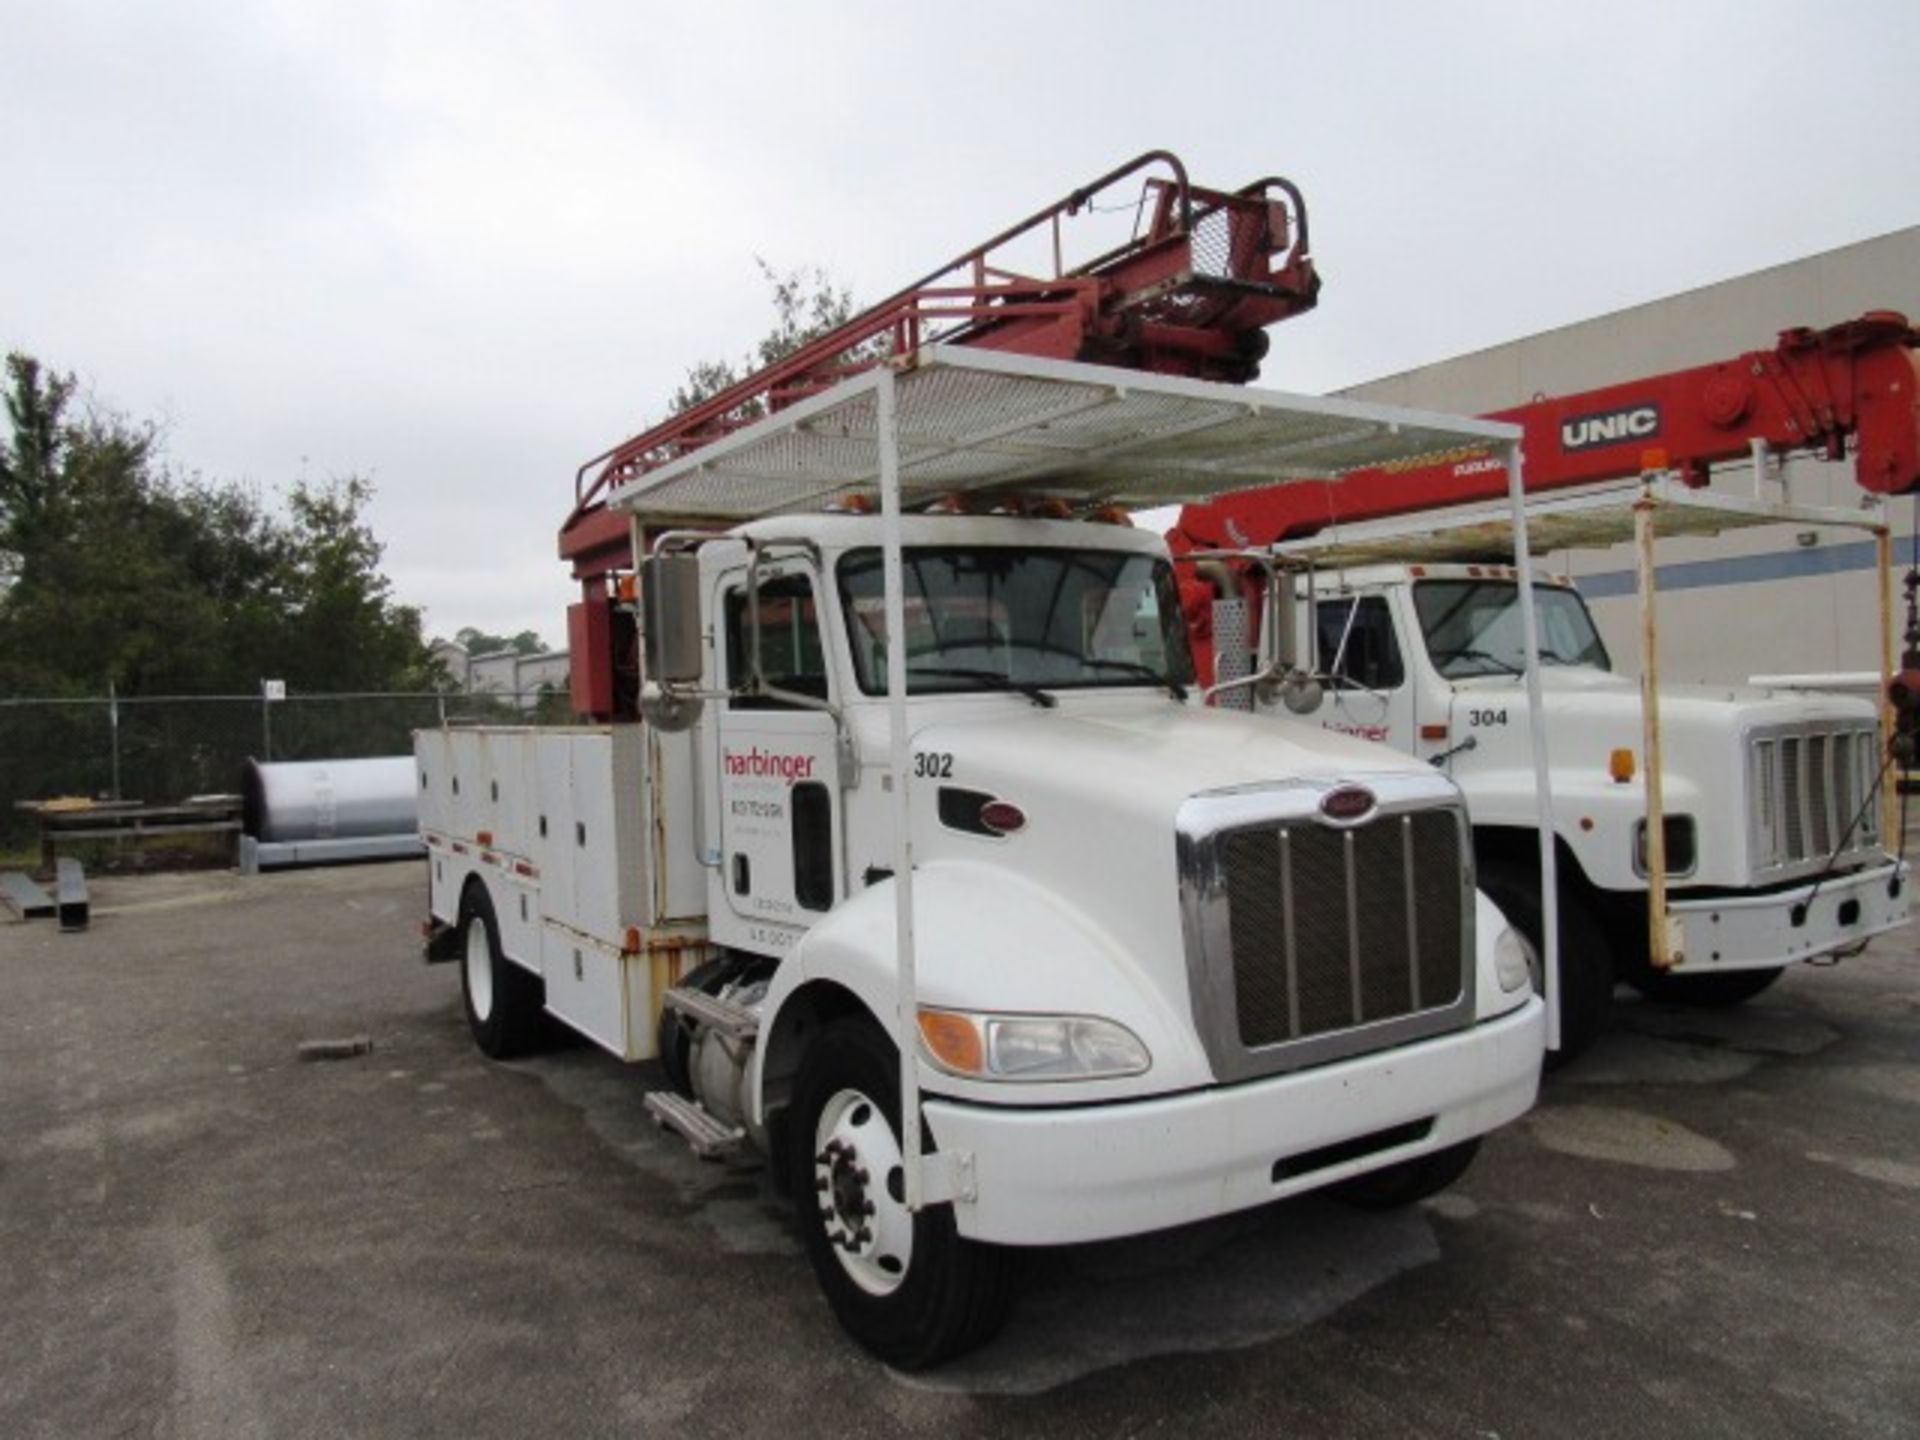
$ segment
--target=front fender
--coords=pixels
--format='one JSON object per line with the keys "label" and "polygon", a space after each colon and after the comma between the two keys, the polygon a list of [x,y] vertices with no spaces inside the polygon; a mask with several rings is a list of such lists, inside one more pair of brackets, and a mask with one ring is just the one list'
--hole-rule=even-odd
{"label": "front fender", "polygon": [[[1590,775],[1556,767],[1552,775],[1555,835],[1579,863],[1587,879],[1603,891],[1644,891],[1646,880],[1633,871],[1634,826],[1645,817],[1645,791],[1641,783],[1617,784],[1599,770]],[[1472,825],[1538,830],[1536,779],[1529,763],[1456,771],[1453,777],[1465,794]],[[1709,814],[1711,806],[1692,777],[1669,773],[1664,779],[1664,808],[1667,814]]]}
{"label": "front fender", "polygon": [[[920,1054],[920,1082],[928,1092],[989,1104],[1061,1104],[1129,1098],[1208,1084],[1213,1079],[1192,1030],[1183,956],[1138,956],[1106,929],[1033,882],[998,865],[949,859],[916,868],[913,893],[918,997],[922,1004],[966,1010],[1099,1016],[1126,1025],[1146,1046],[1153,1061],[1146,1073],[1107,1081],[985,1082],[949,1075]],[[755,1053],[751,1092],[763,1123],[772,1079],[782,1078],[781,1014],[796,998],[830,985],[855,998],[889,1034],[895,1033],[896,919],[894,886],[883,881],[838,907],[814,926],[775,973],[762,1009],[762,1044]]]}

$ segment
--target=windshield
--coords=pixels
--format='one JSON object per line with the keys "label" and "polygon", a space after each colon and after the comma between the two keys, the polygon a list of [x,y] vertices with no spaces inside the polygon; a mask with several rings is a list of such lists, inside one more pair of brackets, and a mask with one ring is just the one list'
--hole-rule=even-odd
{"label": "windshield", "polygon": [[[985,690],[1190,684],[1193,672],[1170,564],[1160,558],[1102,550],[1054,550],[995,547],[915,547],[902,552],[908,692],[914,694]],[[859,685],[865,694],[883,694],[887,687],[882,558],[878,548],[850,552],[838,565],[838,583]]]}
{"label": "windshield", "polygon": [[[1515,582],[1491,580],[1433,580],[1418,582],[1413,589],[1414,602],[1431,662],[1445,678],[1456,679],[1480,675],[1523,673],[1525,662],[1518,586]],[[1575,592],[1564,588],[1536,587],[1534,592],[1542,663],[1610,668],[1610,660],[1581,597]]]}

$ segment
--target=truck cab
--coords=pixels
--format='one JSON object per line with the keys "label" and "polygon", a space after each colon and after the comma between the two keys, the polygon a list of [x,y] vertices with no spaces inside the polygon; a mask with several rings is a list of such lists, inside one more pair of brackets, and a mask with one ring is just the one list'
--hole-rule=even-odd
{"label": "truck cab", "polygon": [[[1662,684],[1660,695],[1666,854],[1673,964],[1663,971],[1650,964],[1642,712],[1638,682],[1618,674],[1583,601],[1570,581],[1535,583],[1557,842],[1572,925],[1563,919],[1563,1051],[1578,1050],[1599,1028],[1615,979],[1667,997],[1726,1003],[1758,992],[1793,962],[1844,954],[1908,918],[1904,871],[1885,850],[1878,791],[1884,753],[1874,708],[1863,700],[1729,686]],[[1511,914],[1538,925],[1538,896],[1528,892],[1536,821],[1516,573],[1501,564],[1430,563],[1321,570],[1295,583],[1301,603],[1294,643],[1322,679],[1318,699],[1304,717],[1328,731],[1381,742],[1455,779],[1467,797],[1483,879]]]}
{"label": "truck cab", "polygon": [[[1422,1043],[1477,1045],[1496,1015],[1512,1030],[1498,1108],[1525,1108],[1532,1084],[1519,1074],[1538,1002],[1511,964],[1502,990],[1492,947],[1507,925],[1473,895],[1463,811],[1451,783],[1376,746],[1209,709],[1195,690],[1171,566],[1160,539],[1119,525],[974,516],[910,516],[901,521],[917,978],[926,1121],[938,1147],[976,1157],[977,1190],[955,1207],[961,1234],[1013,1245],[1100,1238],[1168,1225],[1333,1179],[1315,1164],[1281,1177],[1264,1136],[1178,1180],[1120,1136],[1171,1104],[1204,1129],[1267,1085],[1330,1096],[1365,1070],[1406,1072]],[[891,1030],[897,975],[882,556],[877,520],[833,516],[758,522],[698,548],[707,704],[696,724],[711,943],[751,962],[726,993],[759,1007],[759,1035],[737,1114],[721,1086],[691,1086],[708,1114],[729,1114],[771,1150],[806,1145],[815,1117],[793,1113],[810,1032],[848,1012]],[[1427,1092],[1403,1094],[1389,1123],[1306,1124],[1304,1103],[1253,1132],[1397,1151],[1412,1159],[1462,1143]],[[1355,808],[1342,819],[1325,808],[1333,795]]]}

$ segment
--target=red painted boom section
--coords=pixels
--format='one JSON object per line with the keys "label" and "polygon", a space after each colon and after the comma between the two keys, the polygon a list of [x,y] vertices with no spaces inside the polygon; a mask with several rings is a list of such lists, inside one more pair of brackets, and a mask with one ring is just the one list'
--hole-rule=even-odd
{"label": "red painted boom section", "polygon": [[[1264,327],[1313,307],[1320,284],[1309,253],[1306,208],[1297,186],[1270,176],[1231,192],[1192,186],[1178,157],[1160,150],[1138,157],[953,260],[776,364],[586,462],[576,476],[575,506],[560,535],[559,551],[582,581],[631,564],[626,526],[603,510],[609,490],[872,365],[939,342],[1238,382],[1254,379],[1267,346]],[[1134,237],[1117,248],[1067,269],[1062,252],[1069,221],[1130,180],[1140,184]],[[1009,268],[1004,253],[1017,242],[1041,246],[1050,238],[1053,263],[1045,275],[1022,274]]]}
{"label": "red painted boom section", "polygon": [[[1700,367],[1532,403],[1487,416],[1522,425],[1526,489],[1533,493],[1640,474],[1649,452],[1656,451],[1692,485],[1705,485],[1709,465],[1744,457],[1756,437],[1778,452],[1817,450],[1833,460],[1845,459],[1851,442],[1856,479],[1876,494],[1905,494],[1920,489],[1920,371],[1914,356],[1920,333],[1894,312],[1870,312],[1859,319],[1819,331],[1798,328],[1781,333],[1777,347]],[[1185,508],[1170,540],[1178,551],[1257,547],[1314,533],[1335,521],[1349,523],[1505,496],[1505,465],[1488,453],[1464,453],[1427,466],[1353,473],[1337,484],[1292,484]]]}
{"label": "red painted boom section", "polygon": [[[628,526],[604,504],[612,489],[860,371],[938,342],[1236,382],[1253,380],[1268,346],[1264,327],[1313,307],[1320,283],[1310,255],[1306,207],[1297,186],[1279,177],[1262,178],[1231,192],[1193,186],[1177,156],[1154,150],[1108,173],[964,254],[770,367],[588,461],[576,474],[574,506],[559,535],[559,551],[583,586],[583,599],[569,611],[574,709],[597,718],[630,714],[638,679],[630,619],[615,611],[607,577],[634,563]],[[1133,235],[1126,243],[1069,267],[1064,260],[1067,223],[1127,182],[1139,184]],[[1008,247],[1049,248],[1052,262],[1039,275],[1016,271]]]}

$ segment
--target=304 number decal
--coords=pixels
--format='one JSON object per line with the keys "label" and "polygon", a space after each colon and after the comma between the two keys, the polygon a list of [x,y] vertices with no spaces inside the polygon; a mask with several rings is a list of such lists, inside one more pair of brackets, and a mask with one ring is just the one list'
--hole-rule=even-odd
{"label": "304 number decal", "polygon": [[1468,709],[1468,722],[1470,727],[1504,726],[1509,723],[1508,711],[1504,708],[1498,709]]}
{"label": "304 number decal", "polygon": [[946,752],[917,752],[913,758],[913,773],[916,777],[933,778],[951,778],[953,771],[953,756]]}

